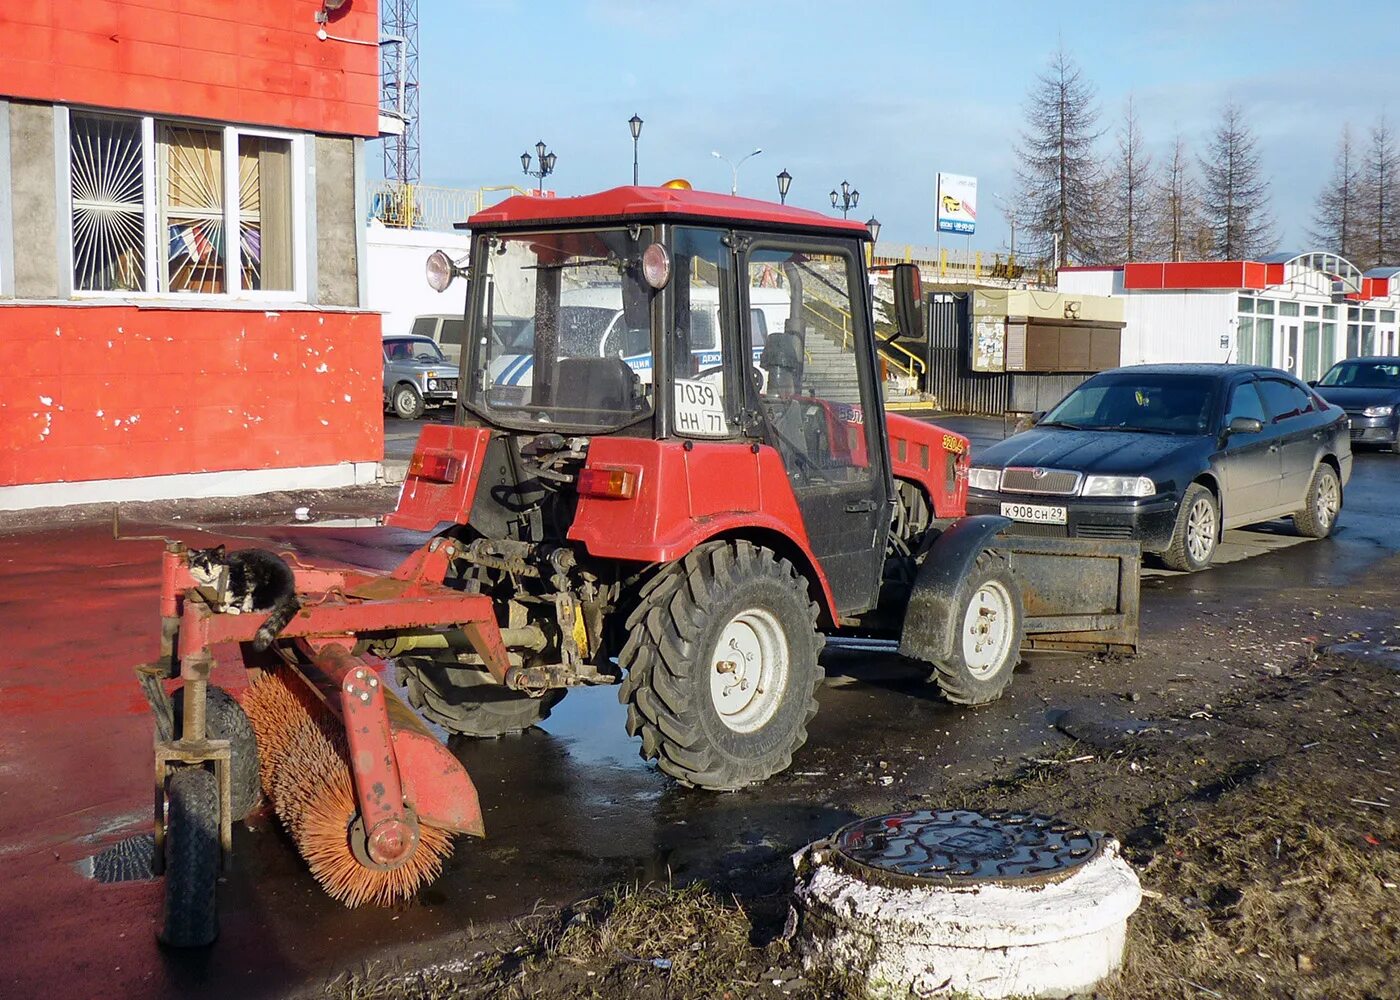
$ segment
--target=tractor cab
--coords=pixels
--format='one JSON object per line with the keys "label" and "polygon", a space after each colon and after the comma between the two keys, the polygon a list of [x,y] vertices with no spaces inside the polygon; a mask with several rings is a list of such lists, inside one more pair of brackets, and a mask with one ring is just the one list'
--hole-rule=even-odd
{"label": "tractor cab", "polygon": [[[462,418],[509,434],[644,437],[722,456],[772,448],[790,485],[811,547],[831,584],[838,614],[865,611],[878,587],[893,499],[866,271],[865,225],[756,201],[670,188],[624,188],[572,199],[513,198],[474,217],[466,311],[469,348],[462,359]],[[694,485],[717,507],[739,485],[718,474]],[[517,332],[509,341],[495,334],[503,322]],[[945,435],[928,432],[940,452]]]}

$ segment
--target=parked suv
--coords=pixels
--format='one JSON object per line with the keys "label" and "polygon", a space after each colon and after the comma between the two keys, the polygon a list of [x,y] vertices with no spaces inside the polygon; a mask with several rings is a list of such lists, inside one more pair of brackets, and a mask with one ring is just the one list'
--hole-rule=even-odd
{"label": "parked suv", "polygon": [[426,407],[456,403],[458,380],[458,368],[446,357],[435,341],[427,337],[408,335],[404,336],[386,336],[383,340],[384,365],[383,386],[385,407],[403,419],[415,419],[423,415]]}

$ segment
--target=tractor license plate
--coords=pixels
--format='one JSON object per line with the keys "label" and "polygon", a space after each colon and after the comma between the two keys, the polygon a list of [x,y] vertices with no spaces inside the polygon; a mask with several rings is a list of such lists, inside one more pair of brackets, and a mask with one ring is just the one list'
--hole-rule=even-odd
{"label": "tractor license plate", "polygon": [[1016,521],[1030,523],[1063,525],[1067,523],[1067,509],[1062,506],[1054,506],[1019,503],[1001,503],[1001,515]]}

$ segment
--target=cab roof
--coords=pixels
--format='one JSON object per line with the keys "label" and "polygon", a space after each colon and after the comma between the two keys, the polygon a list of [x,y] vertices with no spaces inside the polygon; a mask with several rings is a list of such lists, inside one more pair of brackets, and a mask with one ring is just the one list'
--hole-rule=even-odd
{"label": "cab roof", "polygon": [[765,201],[709,192],[660,187],[624,186],[588,195],[560,198],[515,195],[472,216],[464,223],[456,223],[456,229],[489,229],[580,224],[629,220],[684,221],[715,225],[753,225],[763,228],[854,236],[868,240],[871,234],[863,222],[834,218],[818,212],[772,204]]}

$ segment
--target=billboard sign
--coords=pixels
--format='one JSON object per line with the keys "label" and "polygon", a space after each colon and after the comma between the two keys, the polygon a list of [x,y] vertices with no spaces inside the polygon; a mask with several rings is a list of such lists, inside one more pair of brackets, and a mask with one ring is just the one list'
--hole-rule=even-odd
{"label": "billboard sign", "polygon": [[944,232],[971,235],[975,233],[976,223],[977,177],[971,176],[950,174],[939,172],[937,176],[936,228],[938,232]]}

